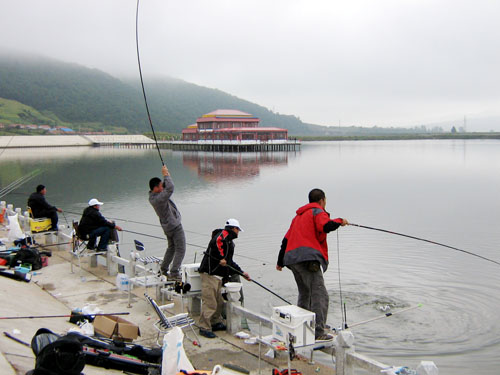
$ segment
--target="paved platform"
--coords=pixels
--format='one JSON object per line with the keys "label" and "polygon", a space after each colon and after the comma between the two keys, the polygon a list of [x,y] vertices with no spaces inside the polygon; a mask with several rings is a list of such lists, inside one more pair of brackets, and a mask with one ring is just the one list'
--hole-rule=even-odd
{"label": "paved platform", "polygon": [[[83,271],[75,267],[72,274],[69,261],[71,256],[68,251],[54,250],[48,266],[37,271],[30,284],[0,277],[0,291],[3,301],[0,307],[0,316],[68,315],[74,307],[82,307],[86,304],[95,304],[106,313],[129,312],[130,314],[122,317],[140,326],[141,335],[133,342],[150,348],[156,346],[157,333],[153,326],[158,317],[143,296],[144,288],[133,289],[132,308],[128,308],[128,293],[117,289],[115,285],[115,278],[107,275],[105,267],[99,266],[94,268],[90,267],[90,259],[82,259]],[[246,345],[242,340],[224,332],[217,332],[217,339],[198,338],[202,347],[192,344],[195,338],[190,330],[185,329],[184,347],[188,357],[196,369],[210,370],[217,364],[232,364],[249,370],[251,374],[258,374],[259,365],[258,352],[258,345]],[[44,327],[61,334],[74,327],[66,318],[52,318],[50,319],[22,319],[10,320],[0,319],[0,329],[13,335],[21,340],[29,343],[37,330]],[[4,358],[14,370],[4,374],[24,374],[34,367],[35,360],[31,349],[0,334],[0,369],[9,368],[1,365]],[[294,360],[292,366],[305,374],[316,375],[320,373],[333,374],[332,368],[318,363],[308,364],[306,360]],[[285,369],[287,361],[285,356],[272,360],[263,356],[261,363],[261,373],[269,375],[273,368]],[[86,375],[101,374],[122,374],[122,372],[87,366],[83,369]],[[154,297],[154,291],[150,288],[148,293]],[[266,352],[268,348],[262,348],[262,354]]]}

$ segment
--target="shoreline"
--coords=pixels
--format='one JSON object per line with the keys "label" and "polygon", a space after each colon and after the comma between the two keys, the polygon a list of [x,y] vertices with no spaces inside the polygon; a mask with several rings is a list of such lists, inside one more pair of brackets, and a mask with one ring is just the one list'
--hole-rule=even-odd
{"label": "shoreline", "polygon": [[[57,148],[78,147],[113,147],[136,148],[153,148],[155,144],[153,140],[144,135],[103,135],[99,136],[85,135],[2,135],[0,138],[0,150],[11,149]],[[486,133],[478,132],[476,133],[467,133],[419,134],[366,135],[332,136],[302,136],[290,137],[290,139],[295,139],[301,142],[326,141],[338,142],[347,141],[389,141],[428,140],[500,140],[500,132],[496,132]],[[178,141],[159,141],[160,148],[171,148],[177,143],[183,143]],[[193,143],[194,147],[198,143]]]}

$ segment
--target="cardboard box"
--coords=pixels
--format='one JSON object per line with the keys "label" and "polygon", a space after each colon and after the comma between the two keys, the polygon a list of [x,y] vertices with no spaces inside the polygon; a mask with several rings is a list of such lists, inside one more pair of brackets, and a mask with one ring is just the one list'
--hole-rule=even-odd
{"label": "cardboard box", "polygon": [[111,315],[107,316],[96,316],[93,323],[95,332],[105,337],[112,338],[122,339],[125,341],[131,341],[135,339],[140,335],[140,331],[137,325],[119,317]]}

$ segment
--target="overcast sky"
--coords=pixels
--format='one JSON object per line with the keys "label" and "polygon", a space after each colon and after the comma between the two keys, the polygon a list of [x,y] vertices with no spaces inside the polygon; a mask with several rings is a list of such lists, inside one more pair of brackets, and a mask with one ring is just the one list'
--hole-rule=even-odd
{"label": "overcast sky", "polygon": [[[222,90],[284,114],[294,114],[306,122],[324,125],[395,126],[410,126],[469,117],[500,114],[500,0],[253,0],[141,0],[139,12],[139,41],[144,81],[159,74],[172,76],[197,84]],[[135,39],[135,22],[136,0],[0,0],[0,48],[33,52],[103,70],[115,76],[138,75]]]}

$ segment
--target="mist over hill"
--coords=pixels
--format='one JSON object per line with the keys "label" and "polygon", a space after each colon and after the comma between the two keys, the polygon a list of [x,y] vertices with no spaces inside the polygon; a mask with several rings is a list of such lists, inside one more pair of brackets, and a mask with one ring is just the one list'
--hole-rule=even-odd
{"label": "mist over hill", "polygon": [[[36,55],[0,52],[0,98],[13,100],[35,109],[37,111],[23,111],[18,118],[19,123],[28,123],[31,114],[39,112],[38,118],[51,118],[50,124],[72,126],[77,129],[105,130],[115,132],[144,133],[150,131],[139,79],[124,78],[120,79],[101,71]],[[291,136],[339,136],[436,133],[449,132],[454,126],[459,132],[463,125],[463,117],[453,121],[431,124],[420,124],[412,128],[393,127],[323,126],[305,123],[297,116],[275,113],[267,108],[216,89],[199,86],[176,78],[166,77],[149,77],[145,76],[145,87],[151,116],[156,130],[179,134],[188,124],[193,124],[199,116],[217,109],[235,109],[250,113],[260,118],[261,126],[270,126],[288,129]],[[500,116],[468,116],[466,131],[500,131]],[[7,116],[2,116],[2,106],[0,106],[0,119],[13,118],[11,113]]]}
{"label": "mist over hill", "polygon": [[[132,132],[140,133],[150,131],[139,79],[119,79],[101,71],[38,56],[0,54],[0,97],[16,101],[32,107],[43,114],[55,115],[62,121],[75,124],[91,123],[105,126],[123,127]],[[156,130],[178,133],[189,124],[193,124],[199,116],[217,109],[236,109],[253,114],[260,118],[262,126],[273,126],[287,128],[291,134],[309,134],[318,131],[295,116],[276,114],[264,107],[236,97],[216,89],[203,87],[173,78],[161,77],[145,79],[145,85],[149,107]]]}

